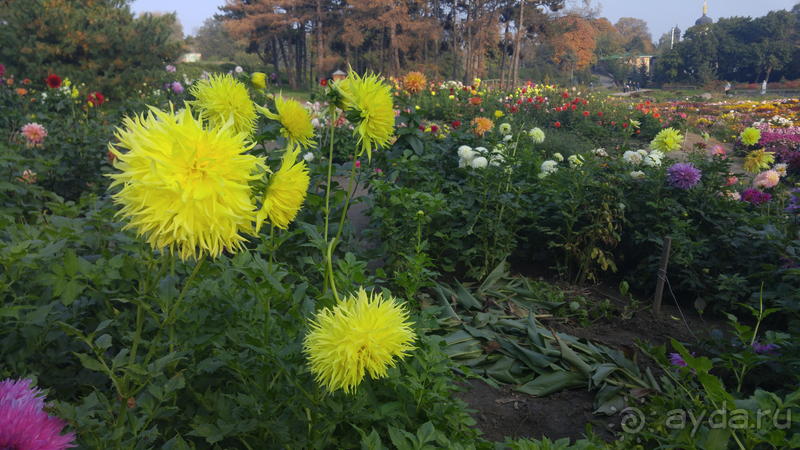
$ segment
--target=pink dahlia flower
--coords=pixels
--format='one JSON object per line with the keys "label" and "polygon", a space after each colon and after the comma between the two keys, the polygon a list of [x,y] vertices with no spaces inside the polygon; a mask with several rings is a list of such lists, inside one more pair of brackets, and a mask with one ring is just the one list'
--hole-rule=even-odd
{"label": "pink dahlia flower", "polygon": [[184,88],[180,82],[178,81],[174,81],[171,86],[173,90],[176,94],[180,94],[184,92]]}
{"label": "pink dahlia flower", "polygon": [[43,409],[45,405],[39,389],[30,387],[30,380],[7,380],[0,383],[0,449],[29,450],[61,450],[72,447],[75,437],[74,433],[60,435],[65,424],[60,418],[49,416]]}
{"label": "pink dahlia flower", "polygon": [[779,183],[780,175],[776,170],[768,170],[757,175],[754,180],[753,185],[757,187],[767,188],[771,188],[775,186]]}
{"label": "pink dahlia flower", "polygon": [[43,140],[47,136],[47,132],[43,126],[37,123],[29,123],[22,127],[21,131],[22,135],[26,138],[28,146],[31,147],[42,144]]}
{"label": "pink dahlia flower", "polygon": [[710,156],[715,157],[713,156],[718,156],[724,158],[726,157],[726,153],[724,148],[720,145],[716,145],[711,148],[710,152]]}

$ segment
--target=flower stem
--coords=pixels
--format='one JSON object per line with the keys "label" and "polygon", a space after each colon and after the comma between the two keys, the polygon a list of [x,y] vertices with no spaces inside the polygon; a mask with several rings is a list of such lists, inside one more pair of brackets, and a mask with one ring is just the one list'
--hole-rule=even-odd
{"label": "flower stem", "polygon": [[151,345],[151,347],[142,365],[146,367],[149,361],[153,355],[158,345],[160,339],[166,326],[170,324],[174,319],[174,315],[179,308],[193,280],[206,259],[206,255],[204,253],[199,259],[192,273],[186,282],[173,308],[167,311],[167,316],[160,326],[156,336]]}
{"label": "flower stem", "polygon": [[[334,144],[334,133],[336,117],[336,108],[334,104],[331,104],[329,108],[330,112],[330,144],[326,190],[325,220],[324,235],[325,242],[328,243],[329,220],[330,214],[330,189],[332,174],[332,163]],[[327,266],[324,275],[325,281],[323,285],[323,295],[327,290],[327,280],[329,269]]]}

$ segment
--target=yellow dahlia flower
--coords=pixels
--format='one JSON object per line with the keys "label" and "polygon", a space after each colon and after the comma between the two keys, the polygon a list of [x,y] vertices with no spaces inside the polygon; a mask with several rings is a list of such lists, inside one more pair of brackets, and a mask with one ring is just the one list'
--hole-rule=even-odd
{"label": "yellow dahlia flower", "polygon": [[399,305],[394,298],[385,299],[378,293],[367,294],[361,287],[356,295],[351,295],[337,304],[332,311],[326,308],[319,312],[310,323],[311,330],[304,340],[304,350],[309,360],[311,373],[331,391],[342,389],[347,393],[354,391],[368,372],[373,379],[387,376],[387,366],[395,367],[394,357],[398,357],[402,360],[413,348],[412,344],[415,338],[409,322],[408,312]]}
{"label": "yellow dahlia flower", "polygon": [[267,117],[280,122],[282,126],[280,134],[289,141],[289,148],[294,148],[296,144],[306,147],[313,144],[314,131],[308,111],[303,108],[297,100],[289,99],[285,99],[279,95],[275,99],[275,103],[278,113],[274,114],[266,108],[256,105],[259,111]]}
{"label": "yellow dahlia flower", "polygon": [[650,149],[667,153],[679,149],[685,138],[678,131],[671,127],[664,129],[657,134],[650,144]]}
{"label": "yellow dahlia flower", "polygon": [[304,201],[310,182],[308,170],[304,161],[296,163],[300,148],[289,147],[284,155],[281,168],[269,178],[266,190],[262,198],[262,208],[258,211],[256,219],[256,233],[260,230],[262,222],[268,218],[273,225],[285,230],[289,223],[294,220]]}
{"label": "yellow dahlia flower", "polygon": [[351,70],[350,75],[350,87],[353,99],[352,109],[356,111],[360,117],[360,121],[355,129],[354,134],[360,134],[359,143],[363,149],[359,154],[366,150],[371,161],[371,149],[388,146],[393,134],[395,121],[391,88],[380,81],[377,75],[373,74],[361,77]]}
{"label": "yellow dahlia flower", "polygon": [[750,152],[744,159],[742,166],[744,170],[750,173],[756,173],[763,169],[768,169],[770,164],[774,163],[774,152],[767,152],[763,149]]}
{"label": "yellow dahlia flower", "polygon": [[[147,235],[147,242],[155,248],[169,247],[172,253],[177,249],[179,257],[183,260],[205,254],[216,257],[225,249],[232,251],[241,249],[244,239],[240,233],[252,234],[252,223],[256,216],[251,199],[250,181],[261,178],[261,172],[265,167],[263,159],[244,153],[254,146],[248,143],[248,133],[235,131],[232,120],[216,128],[204,129],[202,121],[194,119],[188,106],[179,114],[163,112],[151,107],[148,115],[124,119],[125,130],[117,129],[116,136],[120,142],[116,146],[109,144],[110,151],[116,156],[114,166],[122,172],[109,175],[114,181],[110,187],[122,185],[121,191],[113,196],[114,200],[124,206],[118,214],[131,218],[126,228],[135,228],[138,235]],[[128,153],[121,153],[120,148],[128,149]]]}
{"label": "yellow dahlia flower", "polygon": [[350,77],[337,81],[333,81],[328,84],[333,97],[331,101],[334,105],[343,111],[352,107],[353,103],[353,99],[350,82]]}
{"label": "yellow dahlia flower", "polygon": [[213,75],[207,80],[198,82],[190,89],[190,93],[195,96],[196,100],[185,103],[195,106],[203,120],[207,120],[213,128],[227,123],[229,119],[233,117],[233,127],[236,133],[246,132],[250,135],[254,131],[257,119],[255,107],[244,84],[227,74],[225,75]]}
{"label": "yellow dahlia flower", "polygon": [[418,93],[425,89],[427,84],[427,80],[424,74],[416,71],[408,72],[403,81],[403,86],[409,93],[414,94]]}
{"label": "yellow dahlia flower", "polygon": [[266,88],[266,75],[260,72],[256,72],[251,75],[251,84],[255,89],[262,90]]}
{"label": "yellow dahlia flower", "polygon": [[740,135],[743,144],[750,146],[751,145],[756,145],[760,139],[761,135],[760,130],[751,127],[745,129]]}
{"label": "yellow dahlia flower", "polygon": [[476,137],[482,138],[486,132],[491,132],[494,124],[492,120],[487,118],[480,117],[476,117],[472,122],[472,123]]}

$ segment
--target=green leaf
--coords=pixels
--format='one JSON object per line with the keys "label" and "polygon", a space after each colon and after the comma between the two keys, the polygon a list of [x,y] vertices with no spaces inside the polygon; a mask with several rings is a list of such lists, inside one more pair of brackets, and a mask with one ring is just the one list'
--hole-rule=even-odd
{"label": "green leaf", "polygon": [[515,388],[516,392],[517,391],[536,396],[545,396],[561,390],[587,386],[588,382],[587,378],[577,372],[559,371],[541,375],[522,386]]}
{"label": "green leaf", "polygon": [[66,248],[65,253],[64,265],[67,275],[73,277],[77,274],[79,269],[78,260],[76,253],[72,249]]}
{"label": "green leaf", "polygon": [[85,353],[81,353],[73,352],[80,360],[83,366],[88,369],[94,371],[108,374],[106,369],[101,363],[91,356]]}
{"label": "green leaf", "polygon": [[70,305],[85,288],[76,280],[70,280],[65,286],[61,296],[62,303],[66,306]]}

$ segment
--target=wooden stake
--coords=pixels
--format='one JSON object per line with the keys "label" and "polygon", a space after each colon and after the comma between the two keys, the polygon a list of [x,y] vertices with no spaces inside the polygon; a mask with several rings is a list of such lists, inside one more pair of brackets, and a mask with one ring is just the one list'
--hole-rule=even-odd
{"label": "wooden stake", "polygon": [[666,272],[668,263],[671,244],[671,237],[665,237],[663,241],[663,247],[658,276],[657,286],[653,308],[653,314],[655,315],[659,314],[660,310],[664,285],[666,278]]}

